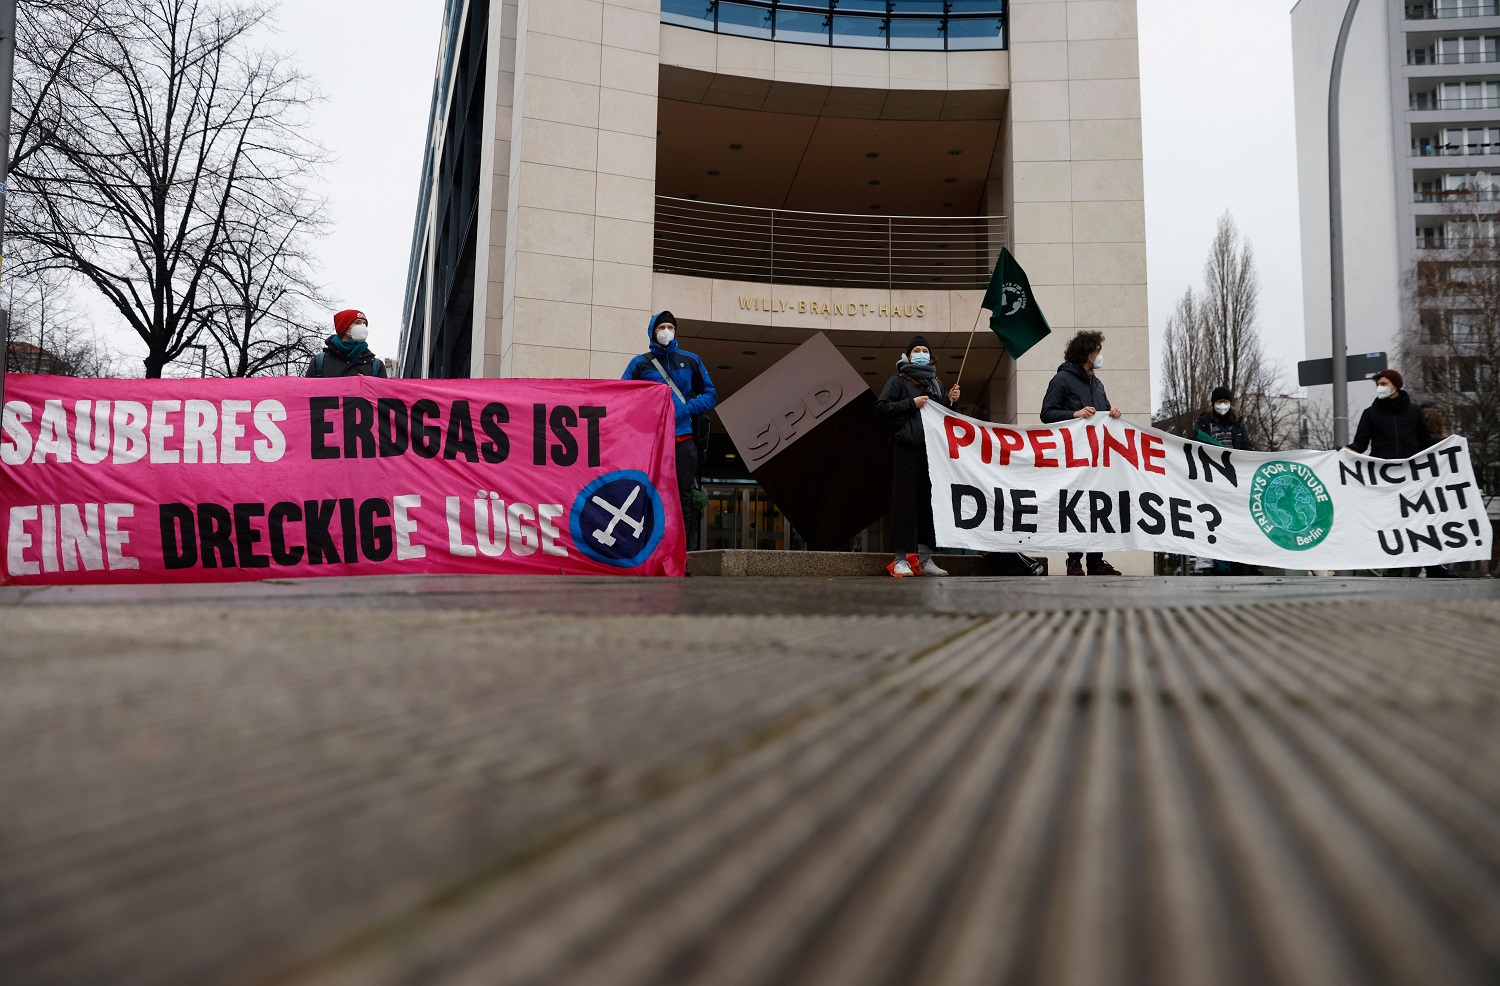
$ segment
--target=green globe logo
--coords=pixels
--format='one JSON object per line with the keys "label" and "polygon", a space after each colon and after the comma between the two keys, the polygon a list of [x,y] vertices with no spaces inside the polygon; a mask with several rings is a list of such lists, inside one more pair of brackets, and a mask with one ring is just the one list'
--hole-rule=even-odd
{"label": "green globe logo", "polygon": [[1322,542],[1331,530],[1333,519],[1333,504],[1325,485],[1309,467],[1295,462],[1276,460],[1264,464],[1255,473],[1250,486],[1250,512],[1261,531],[1277,546],[1290,550],[1306,550]]}

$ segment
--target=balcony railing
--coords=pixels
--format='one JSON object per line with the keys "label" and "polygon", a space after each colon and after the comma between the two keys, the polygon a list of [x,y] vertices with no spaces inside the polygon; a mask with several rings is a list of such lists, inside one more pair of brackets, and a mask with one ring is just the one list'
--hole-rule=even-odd
{"label": "balcony railing", "polygon": [[1500,61],[1500,52],[1492,51],[1464,52],[1445,52],[1439,53],[1423,50],[1408,50],[1408,65],[1444,65],[1489,63]]}
{"label": "balcony railing", "polygon": [[1472,3],[1461,6],[1440,5],[1429,3],[1408,4],[1405,9],[1406,20],[1442,19],[1493,16],[1500,14],[1500,3],[1492,1]]}
{"label": "balcony railing", "polygon": [[1500,154],[1500,144],[1484,143],[1474,144],[1457,144],[1418,146],[1413,148],[1412,156],[1425,157],[1479,156]]}
{"label": "balcony railing", "polygon": [[658,272],[766,283],[859,287],[960,289],[986,286],[1000,247],[1008,244],[1009,224],[1004,216],[879,216],[768,209],[659,196],[656,201],[654,268]]}
{"label": "balcony railing", "polygon": [[1416,250],[1454,250],[1482,248],[1493,249],[1500,245],[1500,236],[1476,234],[1470,235],[1455,234],[1446,236],[1416,237]]}
{"label": "balcony railing", "polygon": [[1413,98],[1409,109],[1417,111],[1485,109],[1500,108],[1500,96],[1483,96],[1479,97]]}
{"label": "balcony railing", "polygon": [[1435,191],[1420,191],[1415,193],[1414,201],[1418,203],[1436,203],[1440,204],[1453,203],[1488,202],[1500,201],[1500,189],[1462,189]]}

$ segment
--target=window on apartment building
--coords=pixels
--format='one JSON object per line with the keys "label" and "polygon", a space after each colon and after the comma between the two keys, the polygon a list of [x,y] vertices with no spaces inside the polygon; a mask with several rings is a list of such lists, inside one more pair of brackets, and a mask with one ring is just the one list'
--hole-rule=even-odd
{"label": "window on apartment building", "polygon": [[1497,45],[1500,37],[1475,35],[1438,38],[1428,49],[1429,59],[1434,64],[1474,64],[1496,61]]}
{"label": "window on apartment building", "polygon": [[1447,82],[1441,84],[1438,91],[1437,108],[1446,110],[1479,109],[1500,107],[1500,81],[1487,80],[1481,81]]}

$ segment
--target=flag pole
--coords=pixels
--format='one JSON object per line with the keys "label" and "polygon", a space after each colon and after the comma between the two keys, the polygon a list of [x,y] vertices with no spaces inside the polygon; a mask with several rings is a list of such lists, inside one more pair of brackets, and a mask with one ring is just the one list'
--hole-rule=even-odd
{"label": "flag pole", "polygon": [[958,376],[955,380],[955,383],[959,383],[962,376],[977,327],[985,309],[981,307],[976,315],[966,347]]}

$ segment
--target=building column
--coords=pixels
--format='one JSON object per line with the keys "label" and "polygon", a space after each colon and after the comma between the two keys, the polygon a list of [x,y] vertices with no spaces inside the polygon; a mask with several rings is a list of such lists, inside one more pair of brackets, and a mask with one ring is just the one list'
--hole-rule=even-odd
{"label": "building column", "polygon": [[512,133],[518,0],[491,0],[487,40],[485,97],[491,111],[486,118],[479,170],[480,178],[478,191],[474,298],[470,355],[470,377],[501,377],[501,360],[505,350],[503,321]]}
{"label": "building column", "polygon": [[1012,216],[1014,252],[1026,271],[1054,333],[1017,363],[1013,390],[1018,421],[1037,422],[1040,402],[1069,338],[1081,327],[1104,332],[1108,358],[1102,376],[1113,402],[1136,421],[1149,422],[1151,407],[1137,30],[1134,0],[1011,0],[1011,109],[1006,143],[1014,149],[1005,210]]}
{"label": "building column", "polygon": [[485,372],[508,377],[618,377],[630,356],[645,350],[645,327],[651,302],[660,11],[656,0],[518,0],[503,253],[501,324],[494,346],[486,336]]}

